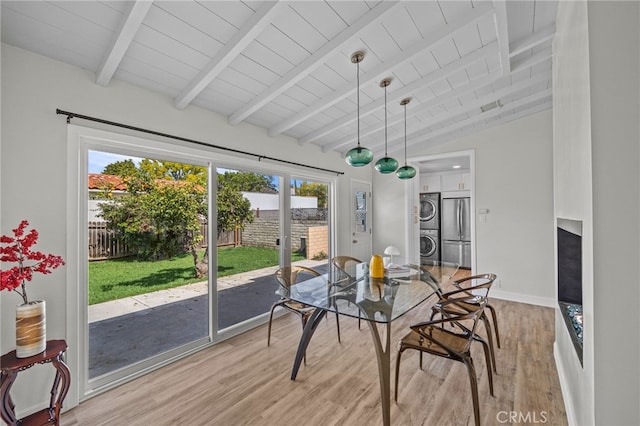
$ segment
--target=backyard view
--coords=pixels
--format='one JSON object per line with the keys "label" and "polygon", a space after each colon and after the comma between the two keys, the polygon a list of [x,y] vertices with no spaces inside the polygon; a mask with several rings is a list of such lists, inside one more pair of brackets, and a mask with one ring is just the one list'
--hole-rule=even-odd
{"label": "backyard view", "polygon": [[[89,301],[90,305],[175,287],[202,281],[206,281],[207,277],[196,277],[194,270],[192,254],[181,254],[171,259],[152,261],[141,261],[131,257],[109,260],[90,262],[89,267]],[[272,266],[279,265],[279,253],[277,249],[254,247],[221,248],[218,257],[218,277],[222,277]],[[304,257],[298,253],[293,253],[292,261],[302,260]],[[201,249],[200,256],[205,253]]]}
{"label": "backyard view", "polygon": [[[217,169],[215,241],[210,241],[208,168],[191,164],[89,151],[89,248],[87,294],[89,338],[89,378],[107,382],[135,369],[141,361],[167,356],[177,350],[206,342],[219,331],[266,313],[277,298],[275,291],[278,285],[272,275],[281,263],[280,185],[286,185],[291,194],[291,262],[310,262],[309,266],[320,267],[327,262],[328,244],[328,185],[301,179],[284,182],[283,178],[243,170]],[[216,297],[209,299],[209,251],[216,254]],[[210,330],[210,317],[213,312],[215,329]],[[102,156],[110,159],[97,166]]]}

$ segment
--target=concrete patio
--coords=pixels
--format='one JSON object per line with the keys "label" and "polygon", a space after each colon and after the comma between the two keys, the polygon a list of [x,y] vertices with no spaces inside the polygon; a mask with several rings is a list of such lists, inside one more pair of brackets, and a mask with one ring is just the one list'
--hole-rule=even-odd
{"label": "concrete patio", "polygon": [[[207,281],[154,292],[89,306],[89,377],[94,378],[209,335],[207,320],[209,309]],[[267,312],[276,299],[275,291],[279,285],[273,276],[278,267],[274,266],[218,279],[218,328],[222,329]],[[295,263],[322,271],[326,271],[327,261],[306,260]]]}

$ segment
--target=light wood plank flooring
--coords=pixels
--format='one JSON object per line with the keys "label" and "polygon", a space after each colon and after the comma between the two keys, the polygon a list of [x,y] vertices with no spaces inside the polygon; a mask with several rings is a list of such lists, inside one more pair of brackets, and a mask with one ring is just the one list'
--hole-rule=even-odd
{"label": "light wood plank flooring", "polygon": [[[307,351],[307,364],[302,366],[295,382],[289,379],[301,328],[297,316],[290,314],[274,321],[271,347],[266,346],[266,325],[221,343],[84,402],[62,416],[62,425],[274,425],[293,424],[316,425],[382,425],[376,359],[368,327],[358,328],[356,319],[341,317],[342,344],[337,343],[335,321],[332,315],[320,325]],[[554,309],[492,299],[497,310],[503,348],[497,350],[498,375],[494,376],[496,397],[490,397],[483,352],[480,345],[475,345],[473,354],[479,378],[480,412],[483,425],[538,423],[566,426],[567,420],[552,351],[554,336]],[[402,357],[398,405],[392,402],[391,419],[393,425],[473,425],[472,403],[467,373],[463,364],[425,354],[422,371],[418,367],[418,354],[408,350]],[[427,302],[392,324],[392,369],[395,364],[396,342],[407,332],[409,324],[426,319],[431,303]]]}

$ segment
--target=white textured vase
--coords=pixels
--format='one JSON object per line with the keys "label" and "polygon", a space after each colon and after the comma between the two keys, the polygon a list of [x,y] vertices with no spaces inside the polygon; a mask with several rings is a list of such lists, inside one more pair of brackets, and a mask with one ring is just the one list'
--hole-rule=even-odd
{"label": "white textured vase", "polygon": [[16,356],[19,358],[26,358],[40,353],[44,351],[46,347],[46,308],[45,301],[38,301],[20,305],[16,307]]}

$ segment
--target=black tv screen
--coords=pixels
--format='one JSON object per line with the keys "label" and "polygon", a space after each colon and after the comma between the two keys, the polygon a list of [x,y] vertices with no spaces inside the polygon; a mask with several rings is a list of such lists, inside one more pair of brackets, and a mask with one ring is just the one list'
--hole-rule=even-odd
{"label": "black tv screen", "polygon": [[558,267],[558,301],[574,304],[582,305],[582,241],[581,232],[582,224],[578,221],[562,220],[558,219],[557,237],[558,255],[557,263]]}

